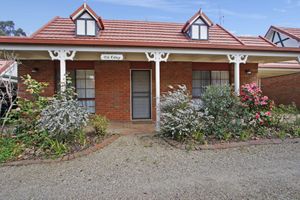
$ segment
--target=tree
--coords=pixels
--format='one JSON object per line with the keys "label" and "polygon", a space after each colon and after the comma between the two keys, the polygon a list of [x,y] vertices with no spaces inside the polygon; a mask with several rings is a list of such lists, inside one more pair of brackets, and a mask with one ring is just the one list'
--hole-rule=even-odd
{"label": "tree", "polygon": [[[17,97],[18,89],[16,85],[12,80],[12,76],[10,75],[7,77],[0,76],[0,112],[1,116],[0,117],[1,121],[0,136],[4,133],[4,129],[6,124],[8,120],[9,114],[11,114],[11,112],[14,106],[16,106]],[[0,52],[0,60],[14,61],[18,64],[21,64],[18,60],[16,55],[12,52],[8,52],[4,51],[5,52]]]}
{"label": "tree", "polygon": [[15,29],[15,25],[13,21],[0,21],[0,36],[26,36],[26,33],[21,28]]}

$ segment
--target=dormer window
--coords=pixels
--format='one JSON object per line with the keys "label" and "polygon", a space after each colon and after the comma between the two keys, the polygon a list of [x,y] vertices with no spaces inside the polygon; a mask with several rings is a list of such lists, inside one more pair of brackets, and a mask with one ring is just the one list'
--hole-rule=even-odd
{"label": "dormer window", "polygon": [[188,32],[191,39],[200,40],[207,40],[208,38],[208,26],[200,19],[198,19],[198,20],[194,22],[190,28],[189,32]]}
{"label": "dormer window", "polygon": [[182,32],[186,34],[190,39],[195,40],[208,40],[209,38],[209,28],[214,25],[213,24],[209,18],[200,10],[200,11],[195,14],[189,21],[187,21],[182,30]]}
{"label": "dormer window", "polygon": [[85,3],[81,6],[81,7],[76,10],[70,17],[75,24],[76,28],[75,29],[75,35],[78,36],[87,36],[94,37],[98,36],[98,32],[102,30],[104,30],[104,25],[101,18]]}
{"label": "dormer window", "polygon": [[96,35],[98,28],[96,22],[89,14],[85,12],[78,18],[77,17],[76,24],[76,34],[79,36],[96,36]]}

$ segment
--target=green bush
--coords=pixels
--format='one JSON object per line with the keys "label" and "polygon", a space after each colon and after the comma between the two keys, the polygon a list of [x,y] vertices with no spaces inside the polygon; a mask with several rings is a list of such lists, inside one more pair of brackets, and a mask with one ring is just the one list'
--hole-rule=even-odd
{"label": "green bush", "polygon": [[272,112],[274,112],[278,114],[300,114],[300,112],[295,103],[293,101],[293,103],[289,105],[285,105],[281,104],[273,108]]}
{"label": "green bush", "polygon": [[109,123],[106,117],[99,115],[94,115],[93,117],[92,115],[90,122],[91,126],[95,129],[96,134],[100,136],[105,136],[107,132],[108,124]]}
{"label": "green bush", "polygon": [[245,123],[246,114],[238,98],[232,93],[232,89],[229,85],[225,85],[221,86],[216,85],[214,86],[208,86],[205,92],[202,97],[204,113],[207,116],[204,130],[207,135],[211,135],[219,139],[223,139],[227,140],[234,136],[239,136],[243,128],[246,124]]}
{"label": "green bush", "polygon": [[9,117],[10,119],[9,123],[14,126],[14,134],[18,135],[21,134],[30,134],[28,135],[36,134],[39,130],[37,126],[41,111],[48,105],[49,98],[43,96],[42,94],[45,88],[48,84],[44,82],[39,82],[31,78],[31,75],[26,76],[22,77],[26,90],[27,94],[29,94],[29,99],[20,97],[18,97],[18,108],[12,111]]}

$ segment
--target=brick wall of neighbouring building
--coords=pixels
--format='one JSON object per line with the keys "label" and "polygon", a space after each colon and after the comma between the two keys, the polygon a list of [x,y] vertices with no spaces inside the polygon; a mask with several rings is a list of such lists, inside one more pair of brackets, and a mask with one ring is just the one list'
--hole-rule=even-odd
{"label": "brick wall of neighbouring building", "polygon": [[300,107],[300,73],[296,73],[298,74],[295,74],[280,76],[268,78],[265,78],[261,80],[261,85],[263,93],[268,96],[275,101],[276,104],[283,104],[287,105],[293,103],[291,102],[295,102],[298,107]]}
{"label": "brick wall of neighbouring building", "polygon": [[[129,121],[131,120],[130,81],[130,69],[151,69],[152,79],[152,119],[155,120],[155,70],[154,63],[144,62],[102,62],[98,61],[92,62],[83,61],[81,62],[67,62],[67,70],[76,69],[95,69],[96,83],[95,81],[96,94],[95,98],[96,104],[96,113],[99,114],[104,115],[112,120]],[[167,92],[170,85],[175,86],[185,84],[190,92],[192,89],[192,70],[229,70],[231,77],[231,84],[233,81],[233,66],[226,63],[200,63],[178,62],[169,62],[165,63],[161,63],[161,93]],[[35,79],[39,81],[44,81],[49,83],[49,87],[45,91],[45,95],[50,96],[54,94],[56,86],[57,73],[59,73],[59,62],[47,61],[23,61],[23,64],[19,68],[19,77],[29,73]],[[241,84],[257,81],[257,64],[241,65]],[[246,75],[245,69],[251,69],[252,73],[251,75]],[[24,86],[20,83],[20,91],[24,93]],[[34,68],[38,70],[36,73],[31,73]]]}

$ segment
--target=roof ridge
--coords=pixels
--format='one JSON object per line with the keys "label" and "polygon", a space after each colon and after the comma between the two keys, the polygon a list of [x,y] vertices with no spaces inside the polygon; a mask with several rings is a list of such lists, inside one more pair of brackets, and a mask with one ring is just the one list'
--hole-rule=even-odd
{"label": "roof ridge", "polygon": [[58,16],[56,16],[53,18],[40,28],[32,34],[31,35],[30,37],[33,38],[48,26],[55,21],[55,20],[61,18]]}
{"label": "roof ridge", "polygon": [[243,45],[246,46],[246,44],[236,36],[231,33],[223,27],[221,25],[217,24],[216,25],[226,32],[235,39]]}

